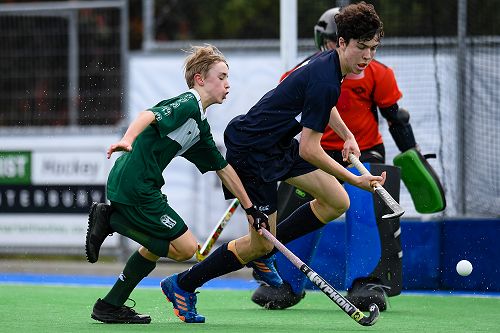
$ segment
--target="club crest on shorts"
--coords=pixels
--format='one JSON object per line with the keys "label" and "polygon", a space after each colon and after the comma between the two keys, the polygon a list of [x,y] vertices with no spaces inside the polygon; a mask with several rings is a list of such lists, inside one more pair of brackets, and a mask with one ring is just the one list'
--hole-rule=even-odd
{"label": "club crest on shorts", "polygon": [[161,223],[162,223],[167,227],[171,229],[175,226],[177,222],[173,219],[167,215],[162,215],[160,219]]}

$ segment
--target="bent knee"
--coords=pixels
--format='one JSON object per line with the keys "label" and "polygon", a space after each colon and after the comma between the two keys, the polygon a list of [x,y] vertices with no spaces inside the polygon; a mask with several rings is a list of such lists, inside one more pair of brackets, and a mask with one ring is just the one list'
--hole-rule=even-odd
{"label": "bent knee", "polygon": [[256,258],[259,258],[269,253],[273,250],[274,246],[270,241],[266,241],[264,242],[260,242],[258,246],[254,246],[252,251],[254,255],[252,255]]}
{"label": "bent knee", "polygon": [[178,261],[185,261],[190,259],[194,256],[196,251],[190,251],[188,252],[183,252],[179,254],[175,260]]}
{"label": "bent knee", "polygon": [[[195,254],[197,250],[197,244],[195,243],[184,247],[181,249],[176,249],[175,253],[170,253],[169,256],[170,258],[175,260],[178,261],[185,261],[191,259]],[[170,251],[173,252],[175,251]]]}
{"label": "bent knee", "polygon": [[350,200],[347,194],[347,193],[341,198],[343,199],[338,200],[334,206],[332,207],[340,213],[340,215],[344,213],[349,209],[350,205]]}
{"label": "bent knee", "polygon": [[350,200],[346,192],[343,193],[336,196],[335,200],[331,199],[324,201],[318,200],[316,209],[316,213],[320,214],[321,218],[322,218],[328,222],[335,219],[343,214],[349,209],[350,205]]}
{"label": "bent knee", "polygon": [[274,249],[274,245],[269,240],[267,243],[266,241],[263,251],[265,252],[261,255],[266,255]]}

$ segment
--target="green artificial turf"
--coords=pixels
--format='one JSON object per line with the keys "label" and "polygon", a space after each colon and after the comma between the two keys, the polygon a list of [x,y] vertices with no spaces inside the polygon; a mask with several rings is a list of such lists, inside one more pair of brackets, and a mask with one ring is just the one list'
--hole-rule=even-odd
{"label": "green artificial turf", "polygon": [[153,322],[148,325],[112,325],[98,323],[90,318],[92,307],[96,299],[105,295],[109,288],[26,285],[0,285],[0,312],[3,318],[0,332],[168,332],[229,332],[233,333],[254,332],[284,332],[288,333],[311,332],[481,332],[498,332],[500,328],[500,298],[481,298],[444,296],[410,296],[404,295],[391,298],[389,311],[383,312],[375,325],[370,327],[361,326],[349,317],[321,292],[308,292],[305,299],[295,307],[285,310],[263,310],[249,300],[252,291],[204,290],[198,295],[198,311],[207,317],[206,324],[186,324],[178,320],[159,289],[140,288],[134,291],[132,296],[137,303],[135,308],[138,312],[150,314]]}

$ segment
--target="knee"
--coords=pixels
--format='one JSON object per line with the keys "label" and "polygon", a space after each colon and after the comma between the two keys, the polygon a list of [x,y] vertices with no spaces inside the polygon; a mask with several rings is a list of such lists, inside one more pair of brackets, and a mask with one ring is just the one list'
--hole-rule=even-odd
{"label": "knee", "polygon": [[317,213],[324,213],[320,214],[326,221],[330,221],[337,218],[343,214],[349,209],[350,205],[350,200],[346,192],[342,193],[344,194],[339,194],[334,200],[330,198],[324,201],[318,200],[316,204],[320,207],[315,207]]}
{"label": "knee", "polygon": [[263,251],[264,253],[261,255],[266,255],[274,249],[274,247],[273,243],[272,243],[268,241],[264,244]]}
{"label": "knee", "polygon": [[[260,242],[260,252],[261,256],[269,254],[274,248],[275,248],[274,243],[267,239],[265,239]],[[274,235],[276,238],[276,232],[275,230]]]}
{"label": "knee", "polygon": [[174,260],[180,262],[188,260],[192,258],[195,254],[197,250],[197,245],[195,242],[194,244],[190,244],[187,246],[183,247],[180,251],[176,251],[175,254],[173,253],[170,254],[169,257]]}
{"label": "knee", "polygon": [[350,200],[347,194],[347,193],[335,204],[334,209],[338,211],[339,215],[339,216],[346,212],[349,209],[350,205]]}
{"label": "knee", "polygon": [[257,247],[256,245],[254,248],[254,252],[253,250],[254,256],[255,258],[259,258],[265,255],[266,255],[273,250],[274,246],[271,242],[268,241],[260,243]]}
{"label": "knee", "polygon": [[193,252],[185,253],[181,253],[176,260],[176,261],[183,262],[181,261],[186,261],[190,259],[194,256],[195,252],[194,250]]}

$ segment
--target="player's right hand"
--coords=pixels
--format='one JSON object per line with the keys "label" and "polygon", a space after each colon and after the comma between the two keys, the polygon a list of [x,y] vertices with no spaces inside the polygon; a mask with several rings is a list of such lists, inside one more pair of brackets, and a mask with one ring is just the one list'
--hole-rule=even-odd
{"label": "player's right hand", "polygon": [[374,189],[375,183],[380,183],[378,184],[383,185],[385,183],[386,177],[386,173],[385,171],[379,176],[374,176],[370,174],[365,174],[358,177],[358,182],[357,186],[365,190],[372,192],[374,192]]}

